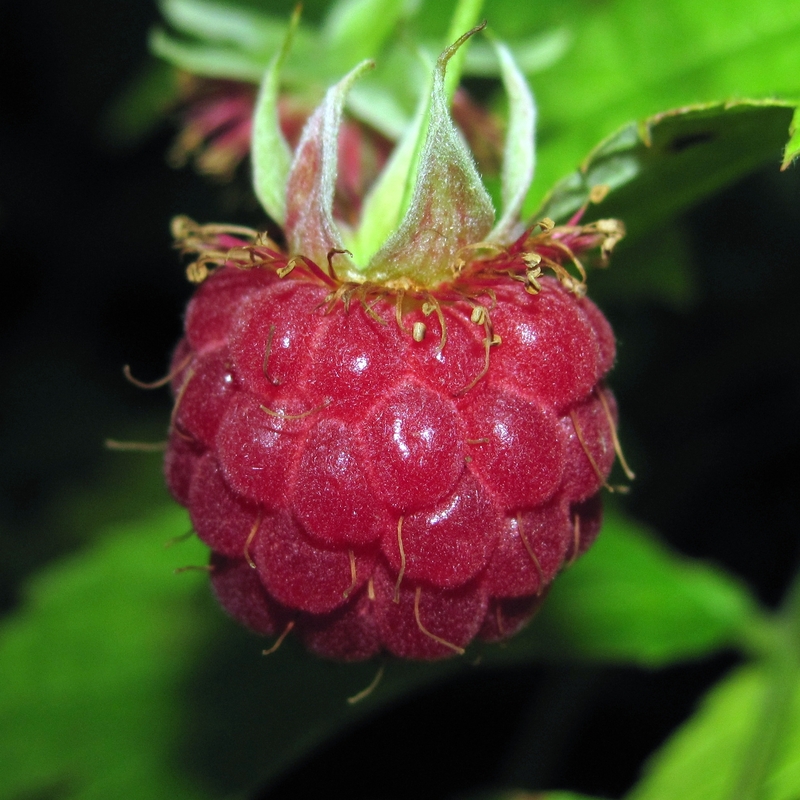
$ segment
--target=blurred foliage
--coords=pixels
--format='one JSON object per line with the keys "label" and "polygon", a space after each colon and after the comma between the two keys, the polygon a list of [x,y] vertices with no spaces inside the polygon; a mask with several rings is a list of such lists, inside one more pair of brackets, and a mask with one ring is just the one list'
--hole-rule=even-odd
{"label": "blurred foliage", "polygon": [[[755,11],[745,3],[707,4],[700,15],[688,0],[669,0],[655,9],[630,0],[599,4],[575,0],[550,8],[520,7],[504,0],[493,0],[482,7],[491,29],[504,38],[533,86],[539,108],[537,175],[524,206],[527,215],[563,220],[587,203],[592,189],[605,184],[612,192],[590,211],[587,218],[613,217],[625,220],[629,241],[651,234],[674,241],[681,234],[663,227],[679,212],[767,162],[788,166],[800,151],[794,101],[800,97],[800,71],[787,67],[800,63],[800,11],[789,0],[774,0]],[[379,68],[355,85],[348,100],[350,111],[394,138],[409,126],[425,79],[418,62],[420,54],[430,64],[449,36],[454,3],[415,3],[392,0],[353,0],[344,4],[310,4],[282,71],[285,92],[316,93],[363,58],[374,58]],[[168,26],[155,29],[151,42],[155,54],[178,67],[204,75],[258,82],[286,34],[288,17],[263,4],[194,0],[164,0],[161,7]],[[674,257],[674,247],[649,248],[648,268],[623,274],[618,286],[622,296],[655,297],[679,306],[691,298],[693,281],[686,260]],[[499,61],[479,36],[465,53],[464,75],[483,78],[480,90],[499,93]],[[115,118],[152,119],[153,73],[148,70],[139,89],[129,89],[130,101],[116,106]],[[489,174],[486,185],[496,193],[496,179]],[[372,201],[367,207],[381,213],[384,206]]]}
{"label": "blurred foliage", "polygon": [[[800,680],[797,597],[777,614],[760,608],[747,588],[720,568],[680,556],[620,512],[610,514],[594,550],[559,578],[538,619],[505,648],[476,648],[465,658],[432,665],[389,663],[379,688],[356,706],[346,702],[374,679],[378,664],[342,665],[309,659],[290,639],[269,659],[260,658],[261,642],[224,620],[211,598],[203,572],[173,573],[175,568],[207,561],[206,549],[193,539],[166,549],[163,545],[189,528],[185,513],[165,506],[159,472],[151,458],[111,465],[98,486],[56,497],[45,516],[53,537],[84,548],[43,568],[26,585],[21,606],[0,624],[0,730],[0,798],[236,797],[276,778],[314,748],[411,693],[450,676],[545,662],[659,666],[733,649],[749,660],[718,684],[649,764],[630,800],[669,800],[673,798],[793,800],[800,795]],[[800,6],[790,0],[716,2],[621,0],[565,0],[557,4],[520,4],[515,0],[489,0],[482,10],[497,34],[508,41],[536,91],[539,119],[537,177],[525,207],[563,216],[580,207],[593,185],[608,184],[615,190],[589,214],[624,217],[634,241],[625,243],[627,263],[640,265],[614,283],[619,301],[645,297],[681,308],[694,298],[697,278],[685,229],[671,225],[674,214],[763,164],[787,165],[800,149],[794,102],[800,97]],[[453,3],[348,2],[336,6],[310,0],[286,76],[287,85],[321,87],[366,55],[385,62],[361,87],[361,110],[387,92],[392,102],[381,106],[387,132],[400,131],[418,100],[402,70],[434,56],[448,36]],[[153,34],[157,52],[173,61],[256,82],[282,36],[293,1],[266,3],[169,0],[163,6],[169,26]],[[118,142],[132,143],[153,129],[177,98],[174,66],[152,60],[114,106],[108,124]],[[470,89],[492,95],[497,72],[484,47],[474,46],[464,67]],[[562,792],[533,795],[517,791],[481,795],[506,800],[586,800],[586,796]]]}
{"label": "blurred foliage", "polygon": [[643,780],[625,800],[666,800],[678,797],[688,800],[726,800],[737,797],[758,797],[767,800],[796,800],[800,791],[800,669],[796,662],[777,671],[765,665],[742,668],[718,684],[703,701],[695,716],[684,725],[646,767]]}
{"label": "blurred foliage", "polygon": [[486,658],[521,658],[592,659],[660,666],[685,658],[696,657],[727,646],[747,648],[761,640],[764,623],[745,587],[714,566],[682,558],[657,543],[652,533],[615,514],[608,514],[601,536],[588,554],[560,576],[536,620],[504,648]]}
{"label": "blurred foliage", "polygon": [[[617,0],[605,3],[571,0],[559,4],[521,6],[512,0],[490,0],[482,8],[492,30],[509,43],[518,62],[531,79],[540,110],[538,178],[528,198],[527,209],[532,214],[549,187],[572,170],[599,140],[633,120],[642,120],[671,108],[763,97],[793,101],[800,96],[800,8],[791,0],[772,0],[755,8],[744,0],[726,3],[706,3],[701,10],[690,0],[667,0],[653,7],[638,0]],[[414,57],[414,42],[419,42],[429,61],[445,43],[454,3],[405,3],[389,0],[361,1],[338,5],[306,4],[307,16],[316,21],[324,10],[321,23],[304,25],[287,62],[284,77],[288,86],[326,85],[364,57],[377,58],[379,68],[352,96],[357,113],[359,92],[373,98],[377,90],[395,102],[381,107],[389,131],[407,122],[415,101],[407,81],[397,81],[396,51],[407,51],[403,63],[407,70]],[[156,54],[195,73],[259,82],[286,29],[287,17],[265,11],[265,4],[191,0],[164,0],[162,10],[178,36],[159,27],[151,39]],[[481,42],[467,54],[464,75],[497,76],[499,67]],[[213,24],[223,8],[227,8],[227,26]],[[755,163],[775,156],[770,151],[753,158]],[[797,154],[798,144],[795,140],[786,151]],[[382,58],[391,63],[391,69],[381,69]],[[393,25],[402,32],[390,36]],[[734,172],[718,181],[733,180]]]}
{"label": "blurred foliage", "polygon": [[[673,555],[630,521],[611,514],[598,544],[560,579],[537,621],[505,647],[473,647],[468,657],[430,665],[389,661],[382,680],[371,695],[353,706],[346,701],[371,683],[380,664],[335,664],[311,658],[290,639],[269,659],[260,660],[258,640],[227,621],[211,601],[203,569],[207,550],[195,539],[165,547],[189,527],[185,512],[172,508],[103,531],[91,547],[40,572],[27,587],[24,607],[0,627],[0,671],[4,675],[0,727],[16,734],[0,742],[7,798],[62,786],[69,797],[90,798],[121,794],[132,797],[217,797],[242,792],[269,780],[327,738],[406,693],[456,673],[544,659],[564,663],[574,659],[663,664],[737,644],[745,648],[769,639],[770,627],[744,589],[720,571]],[[194,565],[202,568],[176,575],[174,569]]]}

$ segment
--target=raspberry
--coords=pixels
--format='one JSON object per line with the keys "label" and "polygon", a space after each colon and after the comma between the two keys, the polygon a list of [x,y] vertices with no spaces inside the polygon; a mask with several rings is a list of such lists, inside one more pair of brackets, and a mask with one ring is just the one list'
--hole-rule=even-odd
{"label": "raspberry", "polygon": [[[459,653],[476,638],[491,642],[512,636],[532,616],[558,571],[587,548],[600,528],[600,493],[616,456],[616,404],[604,380],[614,360],[614,337],[606,320],[563,264],[576,254],[620,235],[610,223],[553,228],[549,220],[527,229],[501,224],[493,234],[485,200],[450,128],[442,86],[445,65],[455,46],[441,58],[435,77],[431,127],[419,170],[417,193],[406,218],[360,276],[340,245],[332,212],[335,163],[324,152],[336,147],[337,114],[351,74],[308,122],[287,181],[285,220],[288,252],[257,232],[178,222],[183,249],[200,254],[189,273],[202,283],[187,308],[184,338],[175,351],[171,373],[175,404],[166,461],[166,480],[176,500],[187,506],[197,535],[212,549],[212,585],[223,608],[262,635],[281,635],[293,628],[312,652],[331,658],[360,661],[384,651],[408,659],[439,659]],[[454,233],[435,245],[422,222]],[[443,187],[435,175],[438,163],[458,178]],[[450,213],[462,227],[441,223]],[[485,251],[472,257],[473,243]]]}
{"label": "raspberry", "polygon": [[[299,633],[314,652],[344,659],[366,658],[384,649],[408,658],[440,658],[466,646],[473,638],[500,639],[520,628],[561,566],[585,547],[600,525],[597,497],[614,461],[614,399],[602,382],[614,353],[608,325],[590,299],[575,297],[552,278],[541,278],[541,292],[531,296],[520,282],[498,291],[492,331],[502,342],[493,349],[485,376],[463,391],[485,366],[484,346],[466,323],[473,309],[465,299],[444,305],[419,343],[397,326],[393,301],[327,306],[329,287],[309,279],[228,265],[211,274],[187,308],[187,333],[174,359],[183,367],[173,381],[177,402],[166,474],[174,497],[188,506],[197,535],[215,551],[212,581],[221,603],[235,616],[262,633],[280,633],[274,620],[295,620]],[[519,364],[524,342],[541,342],[530,364]],[[442,321],[448,341],[439,353]]]}

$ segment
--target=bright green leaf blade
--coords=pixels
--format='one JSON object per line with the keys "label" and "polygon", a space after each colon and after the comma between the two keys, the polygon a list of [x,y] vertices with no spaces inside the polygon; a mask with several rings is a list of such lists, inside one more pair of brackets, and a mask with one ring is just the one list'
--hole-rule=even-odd
{"label": "bright green leaf blade", "polygon": [[208,0],[161,0],[160,9],[165,18],[176,30],[193,37],[211,42],[224,42],[233,44],[244,50],[261,51],[279,46],[285,34],[286,25],[284,21],[271,18],[254,10],[225,3],[212,2]]}
{"label": "bright green leaf blade", "polygon": [[[164,542],[187,529],[185,513],[175,508],[128,526],[115,526],[92,548],[44,570],[31,586],[25,606],[0,627],[0,671],[5,679],[0,701],[0,726],[16,735],[0,739],[4,786],[16,795],[63,786],[76,798],[122,796],[204,798],[200,785],[214,796],[228,796],[267,782],[326,739],[398,697],[461,670],[474,669],[471,660],[455,659],[434,664],[389,662],[382,682],[370,697],[353,706],[345,700],[366,687],[377,673],[377,663],[337,664],[314,659],[291,638],[269,659],[259,654],[266,643],[225,619],[212,601],[204,573],[173,574],[173,567],[207,562],[207,549],[194,539],[164,550]],[[620,534],[613,519],[595,549],[605,567],[590,569],[588,582],[578,571],[591,563],[592,552],[560,579],[548,602],[557,608],[548,626],[535,625],[506,648],[482,647],[486,665],[566,654],[569,649],[553,650],[559,635],[583,646],[572,648],[583,655],[608,657],[608,644],[598,648],[582,638],[580,624],[598,625],[608,634],[608,613],[621,614],[620,626],[632,617],[653,614],[653,603],[636,605],[644,590],[631,591],[629,569],[674,593],[675,583],[688,582],[683,594],[697,595],[693,570],[680,569],[670,580],[655,580],[651,562],[666,558],[646,540],[625,557],[626,540],[642,534]],[[643,661],[640,648],[627,632],[612,647],[612,657]],[[709,601],[694,604],[692,624],[704,629]],[[616,581],[590,579],[600,571],[617,575]],[[648,636],[662,635],[665,626],[656,619]],[[711,591],[717,606],[725,606],[725,592]],[[622,612],[603,593],[616,593]]]}
{"label": "bright green leaf blade", "polygon": [[[505,42],[521,72],[526,75],[534,74],[554,65],[566,54],[570,43],[570,35],[568,29],[561,27],[520,40],[510,40]],[[497,77],[499,74],[497,58],[491,46],[485,41],[475,40],[466,54],[463,70],[464,75],[472,77]],[[491,15],[490,24],[494,21],[495,17]]]}
{"label": "bright green leaf blade", "polygon": [[782,170],[786,169],[800,157],[800,106],[795,111],[790,130],[790,139],[785,148],[782,166]]}
{"label": "bright green leaf blade", "polygon": [[[640,0],[621,0],[601,4],[580,0],[569,1],[536,9],[541,26],[564,24],[568,20],[574,39],[567,59],[555,69],[548,70],[534,86],[544,127],[540,130],[539,177],[527,207],[532,210],[539,204],[542,193],[577,163],[597,140],[610,134],[631,119],[643,119],[664,109],[745,97],[797,98],[800,94],[800,5],[792,0],[772,0],[755,6],[747,0],[698,4],[692,0],[665,0],[656,4]],[[509,0],[498,0],[491,22],[503,37],[514,37],[536,21],[512,12],[520,5]]]}
{"label": "bright green leaf blade", "polygon": [[501,652],[485,654],[488,660],[506,657],[515,660],[535,658],[566,659],[573,658],[656,666],[706,654],[732,645],[749,646],[750,639],[764,625],[747,590],[720,569],[679,556],[656,542],[644,528],[616,514],[609,513],[598,539],[589,552],[557,579],[537,619]]}
{"label": "bright green leaf blade", "polygon": [[638,235],[704,197],[730,183],[772,159],[778,169],[794,112],[793,104],[770,101],[742,101],[736,103],[711,105],[665,112],[638,124],[631,123],[597,146],[579,170],[566,177],[555,186],[538,215],[563,220],[587,203],[593,187],[607,186],[611,191],[606,200],[590,209],[589,218],[613,217],[622,219],[633,234]]}
{"label": "bright green leaf blade", "polygon": [[342,69],[347,69],[353,64],[366,59],[375,58],[386,41],[395,30],[402,17],[407,14],[409,3],[398,0],[341,0],[333,5],[324,23],[322,34],[328,48],[331,63]]}
{"label": "bright green leaf blade", "polygon": [[[235,80],[256,84],[260,83],[266,70],[285,39],[289,20],[258,50],[248,51],[229,45],[177,38],[158,26],[150,32],[149,45],[151,52],[182,70],[202,77]],[[301,84],[306,87],[318,84],[325,86],[330,78],[325,59],[319,57],[320,45],[315,34],[307,29],[300,27],[294,34],[293,47],[283,71],[283,77],[288,82]]]}
{"label": "bright green leaf blade", "polygon": [[796,662],[772,670],[769,665],[750,666],[740,669],[715,687],[703,701],[699,709],[651,760],[640,782],[625,800],[733,800],[737,798],[759,798],[763,800],[796,800],[800,795],[800,671]]}
{"label": "bright green leaf blade", "polygon": [[197,655],[202,621],[194,615],[198,585],[207,579],[197,574],[173,575],[174,567],[207,562],[206,550],[196,541],[165,550],[164,543],[187,526],[185,513],[175,508],[133,525],[113,528],[95,549],[61,562],[39,575],[30,587],[25,607],[0,626],[0,672],[4,676],[0,703],[0,730],[14,733],[0,738],[0,762],[4,763],[2,781],[7,797],[29,795],[54,787],[74,798],[143,797],[201,798],[205,796],[194,783],[173,768],[173,744],[184,723],[174,687]]}

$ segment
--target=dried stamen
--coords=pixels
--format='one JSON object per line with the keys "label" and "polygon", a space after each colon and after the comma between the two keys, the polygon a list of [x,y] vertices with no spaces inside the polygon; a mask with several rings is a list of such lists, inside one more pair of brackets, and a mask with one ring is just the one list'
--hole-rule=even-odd
{"label": "dried stamen", "polygon": [[347,699],[348,704],[354,705],[368,697],[377,687],[381,681],[385,671],[385,664],[381,664],[375,676],[369,685],[364,689]]}
{"label": "dried stamen", "polygon": [[566,564],[567,568],[574,563],[578,556],[580,543],[580,515],[575,512],[573,522],[573,548],[569,559]]}
{"label": "dried stamen", "polygon": [[465,649],[454,644],[440,637],[426,629],[420,618],[419,604],[421,592],[421,587],[417,587],[415,595],[414,606],[414,613],[416,622],[419,629],[423,634],[429,637],[438,643],[452,650],[460,655],[464,655]]}
{"label": "dried stamen", "polygon": [[178,434],[182,438],[188,441],[194,441],[194,437],[190,436],[179,429],[176,425],[176,421],[179,408],[189,384],[194,376],[195,372],[193,368],[189,367],[185,378],[176,397],[171,413],[169,425],[170,430],[175,430]]}
{"label": "dried stamen", "polygon": [[211,573],[214,571],[214,566],[209,564],[210,565],[188,565],[174,569],[173,571],[175,575],[181,574],[187,572],[193,571]]}
{"label": "dried stamen", "polygon": [[191,528],[186,532],[171,538],[164,543],[164,548],[166,549],[187,540],[195,535],[195,531]]}
{"label": "dried stamen", "polygon": [[597,392],[604,411],[609,423],[614,449],[627,478],[630,480],[635,480],[635,474],[630,468],[625,458],[618,438],[616,426],[604,392],[601,390]]}
{"label": "dried stamen", "polygon": [[328,406],[333,401],[329,398],[325,398],[327,399],[320,405],[299,414],[288,414],[282,411],[277,411],[269,408],[263,405],[260,405],[260,409],[267,414],[280,419],[289,420],[298,420],[309,416],[320,411]]}
{"label": "dried stamen", "polygon": [[397,532],[397,537],[400,554],[401,564],[396,583],[393,598],[393,602],[398,605],[400,601],[400,587],[406,566],[406,560],[402,540],[402,528],[404,516],[402,516],[398,519]]}
{"label": "dried stamen", "polygon": [[276,329],[275,325],[271,323],[268,335],[262,365],[262,372],[265,378],[276,387],[282,383],[279,379],[271,377],[268,370],[268,362],[270,357],[273,339]]}
{"label": "dried stamen", "polygon": [[349,548],[348,553],[350,565],[351,577],[351,584],[343,593],[344,600],[347,599],[357,584],[357,578],[356,563],[353,550]]}
{"label": "dried stamen", "polygon": [[276,652],[282,644],[285,639],[294,627],[295,625],[294,619],[288,623],[286,627],[275,642],[271,647],[262,651],[262,656],[267,656]]}
{"label": "dried stamen", "polygon": [[437,348],[437,352],[441,353],[445,346],[447,339],[447,332],[445,319],[439,302],[434,296],[425,291],[423,295],[424,300],[423,307],[423,313],[429,317],[431,313],[435,313],[440,324],[441,334],[440,342]]}
{"label": "dried stamen", "polygon": [[344,249],[332,249],[327,254],[327,258],[329,274],[333,279],[339,281],[332,263],[334,255],[344,254],[352,257],[353,253],[348,250]]}
{"label": "dried stamen", "polygon": [[596,461],[590,451],[586,442],[581,428],[578,422],[576,413],[571,409],[570,414],[578,440],[588,459],[602,486],[613,493],[616,489],[607,482],[599,468]]}
{"label": "dried stamen", "polygon": [[495,609],[495,614],[496,622],[500,636],[505,636],[505,628],[503,622],[500,606],[496,604]]}
{"label": "dried stamen", "polygon": [[395,301],[395,318],[398,328],[406,334],[408,331],[404,324],[402,319],[404,299],[405,299],[405,291],[401,289],[396,292]]}
{"label": "dried stamen", "polygon": [[162,378],[152,382],[146,382],[136,379],[131,373],[130,366],[126,364],[123,368],[123,373],[128,381],[139,388],[149,390],[160,388],[171,382],[181,371],[187,367],[193,358],[191,353],[183,360],[168,374]]}
{"label": "dried stamen", "polygon": [[523,531],[523,526],[520,514],[516,515],[517,528],[519,536],[532,561],[537,572],[539,585],[536,594],[540,595],[544,589],[544,574],[538,558]]}
{"label": "dried stamen", "polygon": [[485,351],[484,358],[484,364],[482,368],[469,384],[456,392],[455,396],[462,396],[472,389],[488,372],[490,364],[490,348],[500,344],[501,340],[499,336],[493,334],[491,327],[491,323],[488,312],[484,306],[476,306],[476,308],[484,309],[480,315],[483,319],[483,324],[485,332],[485,337],[483,341]]}
{"label": "dried stamen", "polygon": [[250,554],[250,546],[260,526],[262,519],[262,511],[260,508],[258,514],[249,532],[243,550],[244,557],[250,567],[255,570],[257,566]]}
{"label": "dried stamen", "polygon": [[382,318],[374,311],[374,307],[383,299],[383,295],[379,295],[371,304],[367,304],[365,297],[361,295],[360,300],[364,311],[375,321],[384,326],[388,325],[387,321]]}

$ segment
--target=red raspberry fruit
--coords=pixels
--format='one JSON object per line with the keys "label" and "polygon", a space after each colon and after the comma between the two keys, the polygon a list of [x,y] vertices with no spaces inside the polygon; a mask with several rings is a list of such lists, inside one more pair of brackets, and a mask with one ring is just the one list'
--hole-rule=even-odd
{"label": "red raspberry fruit", "polygon": [[[166,464],[168,484],[177,500],[188,507],[197,535],[214,550],[212,580],[221,603],[235,616],[262,633],[279,634],[291,620],[312,651],[340,659],[364,659],[384,649],[401,657],[431,659],[457,653],[474,638],[499,639],[514,633],[529,616],[558,570],[587,546],[599,527],[600,505],[596,497],[614,463],[614,399],[602,381],[614,358],[614,338],[606,321],[589,299],[575,297],[552,278],[541,278],[541,293],[529,295],[521,282],[496,287],[492,334],[501,340],[487,356],[483,327],[469,323],[474,308],[466,298],[440,305],[441,316],[426,317],[420,304],[403,314],[404,325],[426,321],[426,338],[417,342],[395,322],[395,302],[339,303],[327,310],[330,288],[305,276],[278,278],[274,272],[230,265],[211,274],[188,306],[185,337],[174,355],[176,409]],[[443,322],[447,343],[440,349]]]}
{"label": "red raspberry fruit", "polygon": [[[599,495],[615,459],[615,401],[603,381],[614,360],[615,339],[605,318],[563,266],[584,249],[612,242],[618,229],[607,224],[517,227],[508,212],[492,231],[492,206],[448,114],[442,79],[451,47],[436,67],[428,135],[422,152],[414,199],[403,221],[362,273],[341,244],[333,218],[338,116],[351,75],[333,91],[307,125],[287,179],[286,207],[266,206],[285,226],[288,252],[256,232],[179,222],[184,248],[200,254],[189,273],[202,282],[187,309],[185,335],[175,353],[171,372],[175,402],[166,465],[167,482],[177,501],[187,506],[197,535],[213,550],[211,579],[220,602],[233,616],[260,633],[278,636],[293,627],[311,651],[330,658],[359,661],[384,651],[403,658],[437,659],[459,653],[475,638],[492,641],[509,637],[527,621],[560,568],[587,548],[600,527]],[[551,268],[556,277],[541,277],[541,267]],[[525,194],[517,190],[516,211]]]}

